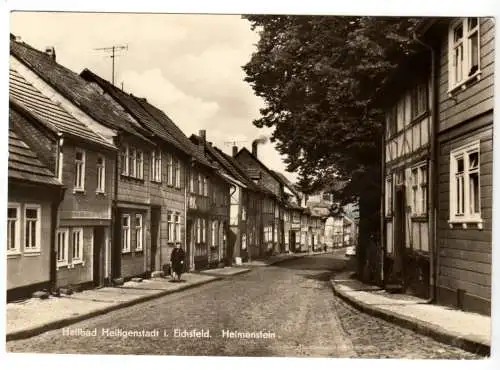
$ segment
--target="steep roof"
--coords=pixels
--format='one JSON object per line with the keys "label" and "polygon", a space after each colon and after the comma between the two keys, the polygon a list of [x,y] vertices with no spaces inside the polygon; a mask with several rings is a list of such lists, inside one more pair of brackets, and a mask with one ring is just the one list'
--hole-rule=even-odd
{"label": "steep roof", "polygon": [[80,138],[83,140],[91,142],[114,149],[114,146],[74,117],[59,105],[51,100],[32,85],[20,74],[14,68],[9,68],[9,99],[26,110],[37,119],[46,125],[54,131]]}
{"label": "steep roof", "polygon": [[204,153],[197,146],[192,143],[178,126],[169,118],[167,114],[147,101],[145,98],[134,97],[135,100],[153,117],[182,145],[189,149],[195,159],[200,163],[206,166],[212,167],[208,160],[206,158]]}
{"label": "steep roof", "polygon": [[[192,156],[191,148],[186,145],[175,138],[177,134],[177,130],[175,130],[169,125],[163,125],[154,117],[139,103],[139,99],[131,94],[128,94],[115,86],[108,81],[99,76],[88,69],[84,69],[80,75],[87,81],[96,83],[123,107],[138,121],[157,136],[167,142],[184,152]],[[176,125],[172,122],[174,126]]]}
{"label": "steep roof", "polygon": [[271,170],[280,180],[281,178],[281,183],[287,187],[293,192],[296,197],[301,198],[301,196],[299,192],[295,187],[284,174],[281,173],[273,170]]}
{"label": "steep roof", "polygon": [[47,83],[98,122],[110,128],[126,132],[149,142],[147,138],[148,132],[138,124],[134,122],[123,112],[102,96],[98,90],[76,73],[59,64],[47,54],[35,49],[27,44],[10,40],[10,53],[34,72]]}
{"label": "steep roof", "polygon": [[[13,126],[9,124],[9,135],[8,150],[9,154],[8,161],[8,175],[9,179],[15,179],[34,183],[61,186],[63,185],[56,179],[54,175],[40,160],[38,156],[18,134]],[[11,107],[9,110],[9,120],[19,120],[21,125],[30,124],[27,120],[26,122],[21,115],[14,115]]]}
{"label": "steep roof", "polygon": [[241,153],[246,152],[253,159],[265,170],[280,183],[283,184],[283,180],[272,170],[270,169],[246,148],[244,147],[236,154],[236,158],[237,157],[241,155]]}

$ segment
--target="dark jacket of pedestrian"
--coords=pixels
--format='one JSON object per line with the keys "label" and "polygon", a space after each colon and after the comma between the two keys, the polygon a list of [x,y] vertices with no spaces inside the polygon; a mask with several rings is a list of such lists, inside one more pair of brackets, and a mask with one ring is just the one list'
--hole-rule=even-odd
{"label": "dark jacket of pedestrian", "polygon": [[171,258],[170,258],[173,271],[174,271],[178,278],[179,280],[181,275],[184,271],[184,265],[185,253],[183,249],[179,246],[176,246],[173,250],[171,254]]}

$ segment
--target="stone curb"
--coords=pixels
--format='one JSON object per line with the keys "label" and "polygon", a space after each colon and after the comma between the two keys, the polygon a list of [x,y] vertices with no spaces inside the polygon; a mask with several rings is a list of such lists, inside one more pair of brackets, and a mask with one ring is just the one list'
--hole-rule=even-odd
{"label": "stone curb", "polygon": [[36,327],[20,330],[6,334],[6,341],[25,339],[50,331],[62,328],[84,320],[105,314],[119,309],[128,307],[151,300],[165,296],[174,293],[189,289],[215,281],[224,279],[222,277],[211,276],[206,280],[180,286],[177,289],[173,290],[157,292],[144,296],[133,299],[129,301],[117,303],[111,306],[96,310],[91,312],[76,316],[53,321]]}
{"label": "stone curb", "polygon": [[379,308],[374,307],[348,295],[341,291],[336,289],[336,284],[333,279],[330,281],[334,294],[358,310],[365,313],[385,320],[389,322],[411,330],[417,333],[430,337],[439,342],[463,349],[469,352],[485,356],[490,356],[490,345],[479,340],[463,337],[458,333],[455,333],[420,320]]}
{"label": "stone curb", "polygon": [[228,274],[210,273],[210,270],[207,270],[202,272],[198,272],[196,273],[205,276],[210,276],[223,278],[240,275],[242,274],[249,273],[251,270],[251,268],[245,268],[244,270],[238,271],[234,273]]}

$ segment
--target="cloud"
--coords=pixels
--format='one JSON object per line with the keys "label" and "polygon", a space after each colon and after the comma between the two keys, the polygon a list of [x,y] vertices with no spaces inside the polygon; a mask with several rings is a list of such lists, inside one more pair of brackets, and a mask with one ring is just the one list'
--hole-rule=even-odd
{"label": "cloud", "polygon": [[[271,135],[272,129],[259,129],[252,124],[253,120],[259,117],[259,110],[263,105],[263,100],[253,94],[251,87],[244,81],[245,74],[241,67],[249,60],[258,40],[258,34],[251,31],[249,22],[236,15],[133,14],[13,12],[11,16],[11,31],[36,48],[42,49],[49,45],[56,47],[57,61],[78,73],[86,68],[111,81],[111,60],[107,52],[94,50],[96,48],[128,44],[128,50],[118,52],[119,56],[115,59],[116,81],[118,87],[123,80],[125,91],[147,98],[150,102],[166,112],[188,137],[200,129],[206,129],[208,139],[227,153],[231,152],[231,142],[236,141],[239,147],[246,146],[250,149],[252,140],[262,135]],[[285,166],[273,143],[259,145],[259,156],[264,164],[283,173]],[[293,180],[295,175],[286,173]]]}
{"label": "cloud", "polygon": [[188,136],[199,129],[209,126],[209,121],[217,112],[220,108],[217,102],[213,101],[206,101],[198,97],[190,95],[177,87],[164,77],[160,69],[157,68],[140,73],[133,71],[125,71],[122,75],[124,83],[124,90],[137,96],[144,97],[153,104],[168,114],[171,118]]}

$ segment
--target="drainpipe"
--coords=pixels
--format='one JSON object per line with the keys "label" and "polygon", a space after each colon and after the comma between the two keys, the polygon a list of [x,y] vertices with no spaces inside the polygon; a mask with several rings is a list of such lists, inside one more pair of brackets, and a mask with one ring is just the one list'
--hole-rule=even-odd
{"label": "drainpipe", "polygon": [[437,105],[437,89],[436,66],[436,56],[434,48],[420,40],[414,31],[413,38],[414,40],[429,50],[431,54],[431,113],[430,136],[429,140],[430,146],[429,171],[428,189],[429,189],[428,203],[429,219],[429,243],[430,251],[429,256],[430,274],[429,279],[430,291],[429,298],[423,303],[432,303],[435,301],[436,279],[436,267],[437,237],[436,229],[437,207],[436,203],[437,195],[437,178],[438,174],[437,167],[437,132],[438,128]]}
{"label": "drainpipe", "polygon": [[382,142],[381,149],[382,153],[381,176],[381,197],[380,199],[381,203],[380,234],[379,248],[380,254],[379,256],[380,260],[380,277],[381,287],[385,289],[385,270],[384,272],[387,249],[385,234],[385,216],[386,212],[385,207],[385,181],[386,177],[385,173],[386,169],[385,162],[386,159],[385,154],[386,150],[385,129],[385,124],[384,129],[382,133]]}
{"label": "drainpipe", "polygon": [[[188,198],[189,194],[188,193],[188,188],[190,185],[190,175],[191,171],[187,165],[185,166],[186,170],[184,174],[184,237],[184,241],[185,251],[188,253],[189,257],[189,261],[186,261],[188,265],[188,271],[192,270],[191,262],[191,258],[192,252],[191,250],[188,251],[189,246],[187,244],[187,231],[188,233],[187,224],[187,218]],[[189,158],[186,163],[190,163],[190,162]],[[161,251],[161,247],[160,245],[160,249]]]}
{"label": "drainpipe", "polygon": [[113,283],[113,276],[117,267],[117,259],[116,255],[118,246],[117,242],[119,239],[118,234],[119,236],[118,225],[120,224],[120,220],[118,220],[118,188],[120,172],[119,171],[121,147],[121,140],[116,136],[116,145],[118,148],[116,155],[114,173],[114,185],[112,203],[112,209],[110,241],[110,259],[109,280],[109,284],[112,285]]}

